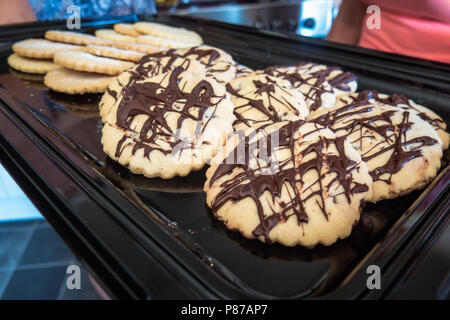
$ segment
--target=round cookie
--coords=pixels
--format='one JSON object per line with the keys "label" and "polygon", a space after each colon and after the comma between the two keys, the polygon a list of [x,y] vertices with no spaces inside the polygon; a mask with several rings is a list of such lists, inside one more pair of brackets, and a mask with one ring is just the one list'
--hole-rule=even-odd
{"label": "round cookie", "polygon": [[223,85],[211,78],[205,77],[204,66],[192,59],[191,67],[199,72],[185,71],[182,65],[169,72],[153,77],[143,76],[138,73],[127,72],[120,76],[108,89],[108,99],[102,99],[102,118],[104,125],[102,132],[102,141],[104,152],[122,165],[128,167],[131,172],[149,177],[159,177],[167,179],[177,176],[184,176],[195,170],[200,170],[214,154],[217,148],[223,144],[228,134],[232,132],[233,106]]}
{"label": "round cookie", "polygon": [[135,29],[133,24],[121,23],[116,23],[113,28],[116,32],[121,34],[135,37],[140,35],[142,34]]}
{"label": "round cookie", "polygon": [[95,73],[81,72],[63,68],[49,72],[44,78],[44,82],[46,86],[55,91],[70,94],[76,94],[93,93],[102,92],[106,90],[109,84],[114,78],[110,76]]}
{"label": "round cookie", "polygon": [[96,45],[111,45],[112,41],[104,39],[102,39],[92,35],[77,32],[67,31],[54,30],[50,30],[45,33],[45,38],[54,41],[76,44],[81,45],[87,45],[91,44]]}
{"label": "round cookie", "polygon": [[266,124],[278,122],[286,120],[292,121],[305,119],[309,113],[303,94],[298,90],[291,88],[288,81],[277,78],[264,74],[249,74],[249,75],[236,78],[226,85],[227,90],[231,95],[231,100],[235,106],[234,111],[236,119],[233,124],[234,130],[245,130],[253,126],[260,126]]}
{"label": "round cookie", "polygon": [[210,46],[202,45],[194,47],[176,50],[172,54],[178,55],[181,58],[186,58],[195,59],[204,65],[206,69],[206,76],[212,77],[219,82],[225,83],[230,81],[236,77],[236,64],[231,55],[220,49]]}
{"label": "round cookie", "polygon": [[44,60],[31,58],[23,57],[15,53],[13,53],[8,57],[7,61],[10,66],[15,69],[22,72],[40,74],[44,74],[51,71],[56,70],[62,67],[54,63],[50,60]]}
{"label": "round cookie", "polygon": [[54,42],[44,39],[28,39],[21,41],[17,42],[12,45],[12,48],[14,52],[23,57],[42,59],[52,59],[55,53],[59,51],[83,51],[86,49],[82,46],[80,46],[62,43]]}
{"label": "round cookie", "polygon": [[199,45],[203,43],[202,38],[197,33],[183,28],[173,27],[157,23],[151,22],[138,22],[134,24],[134,28],[139,32],[147,35],[151,35],[157,37],[169,39],[178,41],[190,43],[195,45]]}
{"label": "round cookie", "polygon": [[234,78],[235,72],[234,62],[231,56],[219,49],[207,46],[201,46],[182,50],[172,49],[149,54],[142,58],[137,66],[132,69],[132,73],[136,73],[143,77],[152,77],[172,70],[179,66],[190,69],[191,61],[194,60],[198,63],[193,64],[194,68],[199,63],[202,65],[207,77],[211,77],[220,82],[226,82]]}
{"label": "round cookie", "polygon": [[[329,129],[316,124],[300,120],[295,122],[279,122],[259,129],[255,131],[249,130],[245,134],[236,134],[227,141],[223,152],[219,152],[211,161],[211,166],[206,172],[207,180],[204,187],[208,204],[216,218],[224,222],[229,230],[237,230],[244,236],[251,239],[256,238],[267,243],[278,243],[288,246],[300,245],[310,247],[318,244],[329,245],[348,236],[359,219],[362,205],[371,195],[371,179],[366,166],[358,153],[345,139],[339,138]],[[269,150],[263,151],[262,146],[272,146]]]}
{"label": "round cookie", "polygon": [[315,76],[314,73],[317,69],[310,68],[308,64],[301,64],[297,66],[285,67],[268,67],[262,72],[286,80],[288,80],[293,88],[298,88],[303,93],[307,105],[310,111],[314,111],[321,107],[331,108],[335,106],[336,96],[333,89],[329,83],[322,77]]}
{"label": "round cookie", "polygon": [[100,102],[100,113],[103,119],[104,115],[108,114],[116,101],[118,93],[126,86],[130,86],[139,79],[140,81],[166,73],[173,70],[178,67],[182,67],[185,71],[199,74],[206,75],[205,67],[198,61],[189,57],[184,58],[174,54],[175,50],[171,48],[171,50],[146,55],[132,68],[119,75],[110,85],[103,96]]}
{"label": "round cookie", "polygon": [[[41,74],[25,73],[18,71],[12,68],[11,67],[9,71],[15,76],[26,82],[42,83],[42,82],[44,78],[45,74]],[[42,85],[42,87],[45,87],[45,85]]]}
{"label": "round cookie", "polygon": [[79,71],[92,72],[109,75],[117,75],[125,70],[130,68],[134,66],[134,63],[125,61],[102,57],[98,57],[86,52],[74,52],[62,51],[56,53],[54,57],[54,62],[60,65],[70,69]]}
{"label": "round cookie", "polygon": [[330,85],[337,96],[344,94],[350,93],[356,91],[358,86],[357,80],[357,76],[347,71],[343,71],[340,67],[334,66],[329,66],[320,64],[303,62],[297,66],[297,71],[306,76],[312,76],[316,77],[325,81]]}
{"label": "round cookie", "polygon": [[309,116],[308,120],[330,128],[337,136],[346,138],[361,155],[362,160],[367,163],[373,182],[373,195],[370,201],[375,202],[379,200],[393,198],[423,187],[435,177],[441,164],[442,150],[442,141],[431,125],[410,111],[386,105],[366,103],[356,104],[357,103],[328,109],[322,108]]}
{"label": "round cookie", "polygon": [[424,106],[417,104],[412,100],[401,94],[381,94],[374,90],[367,90],[362,92],[343,95],[338,97],[336,104],[336,106],[344,106],[350,104],[379,103],[393,106],[408,110],[418,115],[422,119],[430,124],[438,133],[443,143],[443,150],[448,149],[450,137],[446,131],[447,125],[445,121],[441,117],[431,110]]}
{"label": "round cookie", "polygon": [[99,56],[107,57],[117,59],[130,61],[137,62],[145,55],[144,53],[130,50],[125,50],[112,47],[101,46],[93,45],[86,46],[86,52]]}
{"label": "round cookie", "polygon": [[153,53],[163,51],[169,49],[167,48],[154,46],[150,45],[142,44],[127,42],[115,42],[110,45],[113,47],[115,47],[120,49],[136,51],[136,52],[140,52],[148,54],[149,53]]}
{"label": "round cookie", "polygon": [[142,59],[132,68],[122,73],[111,82],[103,95],[99,104],[100,114],[102,121],[109,117],[109,114],[118,101],[121,93],[129,87],[133,86],[135,83],[144,81],[169,72],[180,66],[184,70],[186,74],[196,74],[200,77],[204,77],[206,73],[205,67],[198,61],[190,59],[178,59],[169,63],[167,62],[172,59],[170,56],[162,56],[156,55],[157,58],[162,58],[155,63],[155,56],[151,55],[147,55]]}
{"label": "round cookie", "polygon": [[113,30],[109,29],[98,29],[95,31],[95,35],[99,38],[100,38],[113,41],[132,42],[136,42],[136,37],[132,36],[126,35],[121,34]]}
{"label": "round cookie", "polygon": [[184,42],[171,39],[164,38],[158,37],[151,35],[142,35],[135,38],[137,43],[149,45],[164,48],[176,48],[174,49],[181,48],[192,47],[197,45],[197,43],[193,42]]}

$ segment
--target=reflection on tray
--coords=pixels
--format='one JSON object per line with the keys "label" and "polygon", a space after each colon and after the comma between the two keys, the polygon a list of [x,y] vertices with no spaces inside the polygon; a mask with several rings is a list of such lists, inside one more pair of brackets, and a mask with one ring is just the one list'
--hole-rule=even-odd
{"label": "reflection on tray", "polygon": [[101,98],[102,94],[94,94],[72,95],[56,92],[47,88],[43,82],[44,75],[24,73],[10,68],[9,70],[11,74],[20,79],[24,82],[25,87],[40,90],[47,91],[47,96],[52,103],[59,105],[64,106],[67,111],[80,116],[87,117],[99,117],[99,112],[98,105]]}
{"label": "reflection on tray", "polygon": [[[268,270],[275,266],[282,272],[283,268],[290,269],[293,263],[300,272],[311,275],[312,291],[303,291],[304,294],[320,295],[332,289],[335,284],[342,281],[348,270],[354,267],[355,261],[359,261],[382,237],[391,226],[412,204],[422,191],[417,191],[397,199],[380,201],[376,204],[367,204],[358,223],[350,236],[328,247],[319,245],[313,248],[287,247],[277,244],[270,245],[257,241],[244,238],[240,233],[228,230],[223,223],[214,218],[210,210],[205,204],[203,188],[205,170],[195,172],[186,177],[167,180],[157,178],[151,179],[133,174],[107,157],[102,172],[140,206],[144,211],[151,212],[164,221],[174,235],[181,239],[187,246],[213,268],[234,282],[239,280],[232,277],[246,273],[253,263],[257,266],[261,259],[266,261]],[[207,254],[213,250],[209,246],[223,246],[223,252],[215,252],[214,256]],[[316,274],[311,269],[320,269],[326,277],[314,278]],[[237,266],[236,261],[245,257],[247,266]],[[234,275],[229,272],[230,263],[235,265]],[[252,284],[257,289],[258,283]],[[162,202],[165,207],[159,207]],[[230,252],[234,252],[231,257]]]}
{"label": "reflection on tray", "polygon": [[72,95],[56,92],[52,90],[49,90],[47,96],[53,103],[58,104],[64,106],[66,110],[70,112],[81,116],[88,117],[99,117],[99,110],[98,105],[102,95],[100,94],[90,94],[76,95]]}
{"label": "reflection on tray", "polygon": [[106,158],[104,167],[102,171],[109,179],[119,184],[122,189],[133,189],[148,190],[172,193],[191,193],[202,192],[204,183],[206,179],[205,174],[206,169],[190,173],[187,177],[176,177],[166,180],[159,178],[147,178],[141,175],[136,175],[125,169],[114,161],[109,158]]}
{"label": "reflection on tray", "polygon": [[[107,157],[102,165],[104,156],[100,142],[101,123],[99,119],[81,119],[78,115],[98,115],[98,102],[101,95],[81,95],[71,96],[54,92],[42,86],[42,75],[30,79],[28,74],[13,72],[16,77],[22,79],[26,88],[5,80],[18,98],[27,102],[35,115],[45,115],[45,120],[59,130],[61,136],[82,151],[84,155],[90,154],[88,161],[115,185],[125,192],[127,197],[145,212],[149,212],[167,224],[167,229],[209,265],[230,279],[243,281],[246,286],[273,296],[295,294],[299,292],[303,295],[313,292],[315,296],[329,290],[340,283],[337,279],[342,279],[370,250],[402,216],[422,191],[417,191],[407,196],[392,200],[367,205],[351,236],[328,247],[319,246],[309,249],[298,247],[289,248],[278,245],[269,245],[245,238],[236,232],[230,231],[222,223],[214,218],[205,203],[205,196],[202,191],[205,178],[205,171],[193,172],[188,177],[165,180],[158,178],[149,179],[132,173]],[[258,64],[264,65],[264,61],[246,58],[254,67]],[[39,101],[31,88],[43,90]],[[67,112],[51,103],[64,106]],[[389,82],[383,87],[388,87]]]}
{"label": "reflection on tray", "polygon": [[46,90],[48,89],[43,82],[44,76],[44,75],[25,73],[18,71],[14,70],[10,68],[9,70],[11,74],[22,80],[27,88],[31,88],[41,90]]}

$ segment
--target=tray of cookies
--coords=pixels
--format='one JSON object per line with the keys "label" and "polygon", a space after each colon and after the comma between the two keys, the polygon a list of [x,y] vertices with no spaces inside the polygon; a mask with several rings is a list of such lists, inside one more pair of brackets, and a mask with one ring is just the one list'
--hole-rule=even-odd
{"label": "tray of cookies", "polygon": [[[64,25],[55,23],[30,39],[25,35],[2,52],[0,103],[4,154],[15,154],[8,160],[21,168],[39,193],[58,200],[38,200],[47,204],[61,203],[62,209],[48,209],[44,214],[81,256],[114,297],[264,298],[271,299],[381,297],[386,291],[370,291],[366,285],[367,266],[378,265],[387,283],[396,279],[395,271],[412,259],[414,253],[398,258],[408,248],[419,248],[417,237],[433,217],[444,215],[450,181],[450,171],[447,163],[449,107],[448,66],[329,44],[319,40],[294,39],[201,20],[166,16],[145,21],[136,18],[93,25],[82,32],[64,30]],[[29,147],[6,132],[9,121],[28,138]],[[411,67],[403,74],[395,72],[405,66]],[[46,162],[49,169],[37,171]],[[35,161],[41,152],[42,164]]]}

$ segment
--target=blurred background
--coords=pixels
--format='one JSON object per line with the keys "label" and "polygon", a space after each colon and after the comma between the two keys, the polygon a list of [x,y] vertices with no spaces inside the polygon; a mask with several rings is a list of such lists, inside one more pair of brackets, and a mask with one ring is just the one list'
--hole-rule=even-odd
{"label": "blurred background", "polygon": [[324,37],[328,34],[334,18],[337,14],[341,0],[318,0],[274,1],[265,0],[259,1],[195,0],[101,0],[97,1],[87,0],[14,0],[21,14],[15,18],[9,7],[10,14],[3,18],[2,24],[38,20],[51,20],[64,19],[68,17],[67,8],[71,5],[77,5],[81,10],[81,17],[85,18],[134,14],[145,14],[150,15],[159,12],[174,12],[216,20],[241,25],[245,25],[267,30],[293,32],[301,35],[313,37]]}
{"label": "blurred background", "polygon": [[332,41],[383,51],[448,63],[450,63],[450,0],[299,0],[289,1],[251,0],[102,0],[21,0],[7,1],[0,1],[0,25],[33,21],[65,19],[71,14],[70,7],[74,5],[80,9],[81,19],[136,14],[144,17],[156,14],[173,13],[203,18],[270,31],[325,39]]}
{"label": "blurred background", "polygon": [[[240,25],[244,25],[261,29],[282,32],[293,32],[302,36],[315,37],[326,37],[331,28],[332,23],[338,12],[341,0],[304,0],[302,1],[263,1],[255,3],[241,4],[224,4],[218,7],[196,8],[194,12],[190,9],[180,10],[179,13]],[[197,0],[203,2],[209,0]]]}

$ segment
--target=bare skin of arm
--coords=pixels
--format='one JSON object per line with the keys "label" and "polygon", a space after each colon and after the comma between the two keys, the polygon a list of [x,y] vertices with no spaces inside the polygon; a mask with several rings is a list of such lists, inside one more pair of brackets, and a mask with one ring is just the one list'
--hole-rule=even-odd
{"label": "bare skin of arm", "polygon": [[331,29],[327,37],[327,40],[348,44],[354,45],[358,44],[361,32],[361,28],[364,18],[366,7],[358,0],[343,0],[340,7],[338,15],[334,21]]}
{"label": "bare skin of arm", "polygon": [[0,25],[12,24],[36,21],[36,17],[32,8],[28,0],[10,0],[8,1],[4,0],[0,0]]}

